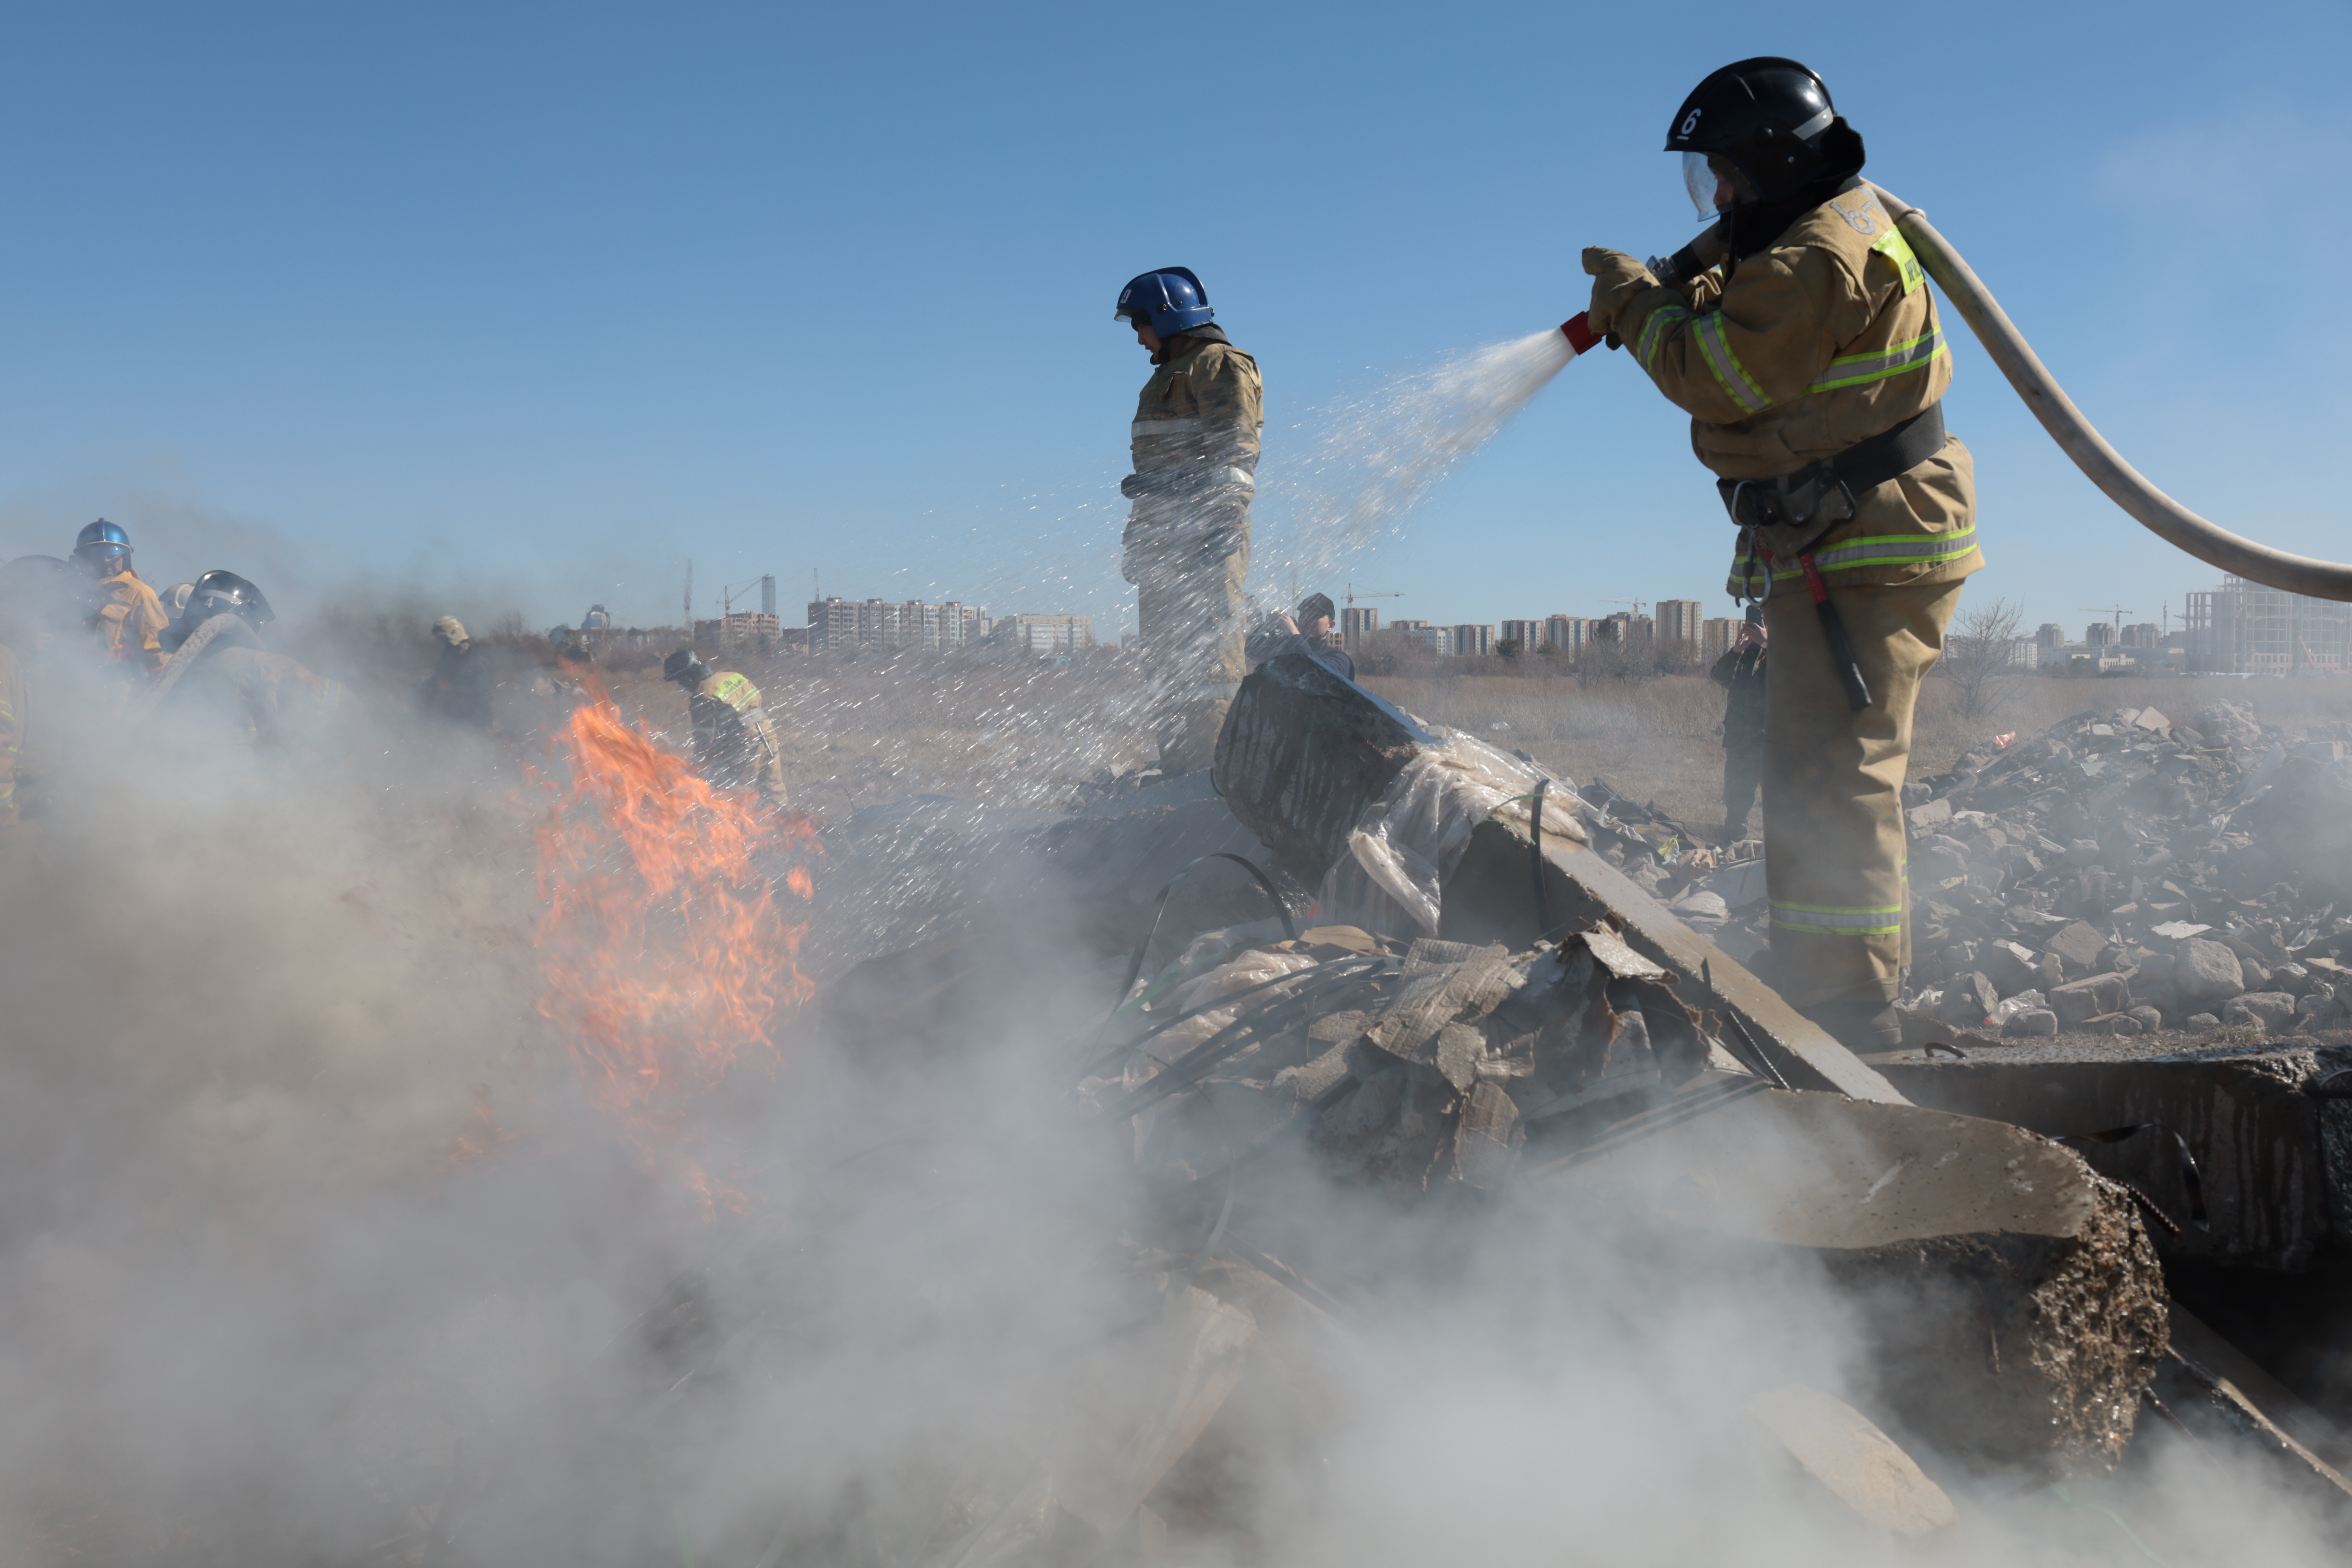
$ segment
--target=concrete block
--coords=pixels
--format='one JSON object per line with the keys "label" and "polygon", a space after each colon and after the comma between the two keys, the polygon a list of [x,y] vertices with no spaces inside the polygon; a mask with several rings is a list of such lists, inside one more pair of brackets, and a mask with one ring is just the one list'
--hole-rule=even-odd
{"label": "concrete block", "polygon": [[2237,995],[2244,990],[2242,968],[2238,955],[2223,945],[2200,937],[2182,942],[2175,953],[2171,977],[2176,991],[2185,1005],[2218,1003]]}
{"label": "concrete block", "polygon": [[2059,929],[2043,941],[2043,951],[2062,959],[2067,974],[2078,977],[2091,973],[2096,968],[2099,957],[2108,944],[2106,936],[2085,921],[2075,921]]}
{"label": "concrete block", "polygon": [[2042,978],[2037,966],[2037,955],[2021,944],[2008,941],[1994,941],[1983,944],[1977,956],[1978,965],[2004,998],[2038,987]]}
{"label": "concrete block", "polygon": [[2352,1049],[2214,1047],[2184,1049],[2179,1041],[2132,1037],[2092,1041],[2074,1035],[2063,1041],[2014,1041],[1997,1054],[1974,1054],[1965,1060],[1872,1058],[1874,1064],[1913,1100],[1956,1112],[2014,1123],[2055,1137],[2154,1123],[2178,1131],[2198,1163],[2210,1219],[2207,1231],[2191,1225],[2178,1143],[2165,1132],[2147,1131],[2116,1144],[2076,1144],[2093,1168],[2138,1189],[2178,1229],[2157,1224],[2154,1235],[2168,1258],[2265,1269],[2303,1270],[2325,1255],[2352,1253],[2352,1100],[2315,1098],[2308,1086],[2352,1062]]}
{"label": "concrete block", "polygon": [[2284,1033],[2292,1027],[2295,1016],[2295,998],[2283,992],[2251,992],[2233,998],[2223,1005],[2221,1016],[2224,1024],[2252,1024],[2273,1034]]}
{"label": "concrete block", "polygon": [[2028,1008],[2013,1015],[2003,1026],[2003,1038],[2053,1037],[2058,1032],[2059,1021],[2056,1014],[2046,1008]]}
{"label": "concrete block", "polygon": [[1954,813],[1949,799],[1930,801],[1911,808],[1905,814],[1915,837],[1950,821]]}
{"label": "concrete block", "polygon": [[1646,1121],[1549,1163],[1522,1166],[1522,1179],[1549,1186],[1574,1206],[1701,1237],[1797,1248],[1814,1254],[1832,1279],[1871,1305],[1856,1320],[1872,1386],[1903,1425],[1949,1454],[1980,1456],[2007,1465],[2108,1461],[2128,1443],[2143,1391],[2165,1349],[2167,1327],[2162,1271],[2129,1197],[2066,1149],[2012,1125],[1828,1096],[1759,1089],[1700,1107],[1662,1106]]}
{"label": "concrete block", "polygon": [[2120,1013],[2131,1005],[2128,984],[2123,974],[2101,973],[2055,987],[2045,994],[2049,1005],[2063,1025],[2075,1025],[2094,1017]]}

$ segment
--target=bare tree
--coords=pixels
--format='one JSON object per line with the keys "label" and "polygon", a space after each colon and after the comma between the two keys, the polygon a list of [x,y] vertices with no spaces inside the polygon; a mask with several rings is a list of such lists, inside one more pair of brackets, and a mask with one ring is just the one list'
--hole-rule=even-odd
{"label": "bare tree", "polygon": [[1957,617],[1946,637],[1937,671],[1952,684],[1954,714],[1961,718],[1975,718],[1994,712],[2006,699],[2021,668],[2014,660],[2024,613],[2021,603],[1996,598],[1963,612]]}

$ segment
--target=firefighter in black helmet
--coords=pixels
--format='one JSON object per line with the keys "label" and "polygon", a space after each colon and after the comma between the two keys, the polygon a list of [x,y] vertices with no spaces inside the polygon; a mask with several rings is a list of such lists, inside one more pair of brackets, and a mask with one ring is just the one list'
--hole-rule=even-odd
{"label": "firefighter in black helmet", "polygon": [[778,742],[757,687],[740,672],[717,670],[686,647],[666,657],[663,678],[688,692],[696,763],[710,784],[722,788],[756,787],[768,801],[780,806],[787,802],[787,793]]}
{"label": "firefighter in black helmet", "polygon": [[1869,1049],[1900,1040],[1891,1005],[1909,954],[1901,799],[1916,689],[1938,655],[1965,577],[1979,569],[1970,454],[1944,430],[1939,405],[1953,373],[1937,310],[1917,260],[1861,173],[1865,151],[1818,75],[1792,59],[1761,57],[1722,68],[1698,85],[1670,122],[1665,150],[1680,154],[1685,187],[1727,253],[1720,264],[1671,285],[1628,254],[1593,247],[1582,258],[1594,280],[1589,324],[1622,342],[1668,399],[1691,415],[1695,452],[1712,471],[1738,533],[1727,588],[1737,598],[1762,600],[1770,638],[1762,786],[1772,935],[1769,974],[1790,1001],[1846,1043]]}
{"label": "firefighter in black helmet", "polygon": [[219,721],[233,742],[251,749],[276,749],[293,742],[318,742],[328,739],[334,727],[354,716],[349,689],[266,646],[263,632],[275,621],[274,612],[258,586],[236,573],[215,569],[197,578],[169,637],[174,650],[154,689],[155,701],[168,712],[203,712],[208,721]]}

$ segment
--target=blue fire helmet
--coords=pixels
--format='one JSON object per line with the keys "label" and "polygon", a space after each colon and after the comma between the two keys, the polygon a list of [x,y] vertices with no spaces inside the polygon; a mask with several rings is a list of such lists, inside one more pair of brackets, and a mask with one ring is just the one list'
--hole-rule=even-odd
{"label": "blue fire helmet", "polygon": [[1204,289],[1191,269],[1178,267],[1145,273],[1130,280],[1119,293],[1114,319],[1138,321],[1149,325],[1154,333],[1162,339],[1213,321],[1214,312],[1208,303]]}
{"label": "blue fire helmet", "polygon": [[127,533],[120,526],[101,519],[84,527],[78,536],[74,555],[79,560],[88,563],[101,557],[116,554],[129,555],[131,548]]}

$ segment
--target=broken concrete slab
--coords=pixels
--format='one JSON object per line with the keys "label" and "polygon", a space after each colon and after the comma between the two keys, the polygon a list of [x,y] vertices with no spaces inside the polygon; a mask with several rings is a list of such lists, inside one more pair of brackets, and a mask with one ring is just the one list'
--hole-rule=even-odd
{"label": "broken concrete slab", "polygon": [[[2352,1063],[2352,1050],[2232,1046],[2192,1047],[2128,1037],[2097,1040],[2071,1036],[2057,1040],[2013,1040],[1988,1048],[1963,1045],[1964,1059],[1912,1051],[1875,1056],[1872,1062],[1916,1103],[2016,1124],[2055,1138],[2137,1127],[2151,1129],[2117,1142],[2077,1145],[2092,1167],[2134,1189],[2161,1215],[2155,1233],[2166,1256],[2246,1268],[2304,1270],[2323,1254],[2352,1247],[2352,1101],[2316,1097],[2312,1088]],[[2181,1159],[2182,1142],[2196,1163],[2210,1228],[2196,1226]]]}
{"label": "broken concrete slab", "polygon": [[2042,945],[2044,952],[2054,954],[2062,960],[2070,977],[2080,977],[2096,969],[2101,955],[2108,944],[2108,938],[2095,927],[2083,921],[2076,921],[2060,928],[2044,939]]}
{"label": "broken concrete slab", "polygon": [[1524,1166],[1521,1179],[1595,1212],[1623,1213],[1638,1224],[1809,1250],[1868,1306],[1861,1316],[1877,1400],[1944,1450],[2010,1463],[2110,1462],[2130,1440],[2140,1396],[2166,1347],[2163,1274],[2130,1197],[2067,1149],[2018,1127],[1906,1106],[1757,1089],[1697,1103],[1704,1083],[1589,1146]]}
{"label": "broken concrete slab", "polygon": [[2131,998],[2127,981],[2121,974],[2105,973],[2053,987],[2046,994],[2047,1005],[2057,1016],[2062,1026],[2072,1026],[2092,1018],[2121,1013],[2129,1006]]}
{"label": "broken concrete slab", "polygon": [[1917,1540],[1937,1534],[1951,1525],[1957,1516],[1948,1494],[1922,1471],[1915,1460],[1864,1415],[1839,1399],[1801,1384],[1759,1391],[1744,1403],[1743,1411],[1776,1440],[1805,1473],[1858,1521],[1899,1540]]}
{"label": "broken concrete slab", "polygon": [[2227,1379],[2242,1397],[2255,1406],[2263,1418],[2284,1432],[2328,1465],[2341,1471],[2352,1459],[2352,1435],[2319,1413],[2232,1343],[2177,1301],[2170,1303],[2170,1353],[2200,1368],[2208,1380]]}
{"label": "broken concrete slab", "polygon": [[[1787,1004],[1777,992],[1680,921],[1589,847],[1560,843],[1547,835],[1540,861],[1544,902],[1555,929],[1622,922],[1621,936],[1634,950],[1674,973],[1677,995],[1694,1007],[1720,1012],[1792,1088],[1832,1089],[1861,1099],[1895,1102],[1901,1097],[1847,1048]],[[1543,927],[1534,890],[1536,854],[1523,828],[1492,818],[1479,826],[1446,889],[1446,934],[1464,940],[1526,941]]]}
{"label": "broken concrete slab", "polygon": [[2181,942],[2173,954],[2169,975],[2174,991],[2185,1007],[2221,1003],[2239,994],[2246,988],[2240,957],[2227,946],[2199,936]]}
{"label": "broken concrete slab", "polygon": [[[2352,1485],[2336,1468],[2278,1420],[2230,1373],[2241,1371],[2275,1390],[2277,1385],[2210,1330],[2175,1306],[2174,1336],[2148,1392],[2158,1406],[2201,1446],[2253,1467],[2280,1496],[2294,1500],[2343,1543],[2352,1543]],[[2326,1426],[2289,1396],[2284,1405],[2273,1396],[2272,1406],[2302,1417],[2304,1428],[2316,1436]]]}

